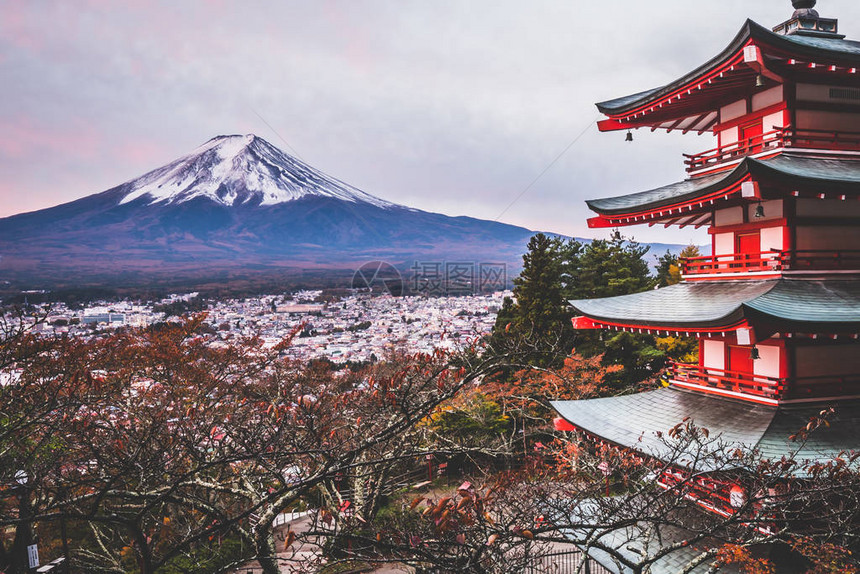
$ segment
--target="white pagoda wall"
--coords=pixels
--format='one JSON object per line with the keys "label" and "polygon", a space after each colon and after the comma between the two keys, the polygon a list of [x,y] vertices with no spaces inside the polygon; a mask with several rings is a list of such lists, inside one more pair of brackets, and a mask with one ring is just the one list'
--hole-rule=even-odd
{"label": "white pagoda wall", "polygon": [[706,368],[725,370],[726,360],[725,354],[726,352],[726,347],[724,342],[720,340],[706,340],[703,341],[702,358],[700,364]]}
{"label": "white pagoda wall", "polygon": [[[780,85],[773,88],[754,94],[752,98],[752,111],[754,112],[759,111],[771,106],[775,105],[784,101],[784,93],[783,86]],[[782,111],[778,114],[782,117]],[[777,127],[786,127],[781,125],[780,125]]]}
{"label": "white pagoda wall", "polygon": [[777,346],[759,343],[757,346],[760,358],[753,362],[754,368],[754,374],[760,376],[778,378],[780,377],[780,369],[781,349]]}
{"label": "white pagoda wall", "polygon": [[784,227],[777,227],[765,228],[761,230],[761,247],[763,253],[771,250],[776,250],[780,251],[784,249]]}

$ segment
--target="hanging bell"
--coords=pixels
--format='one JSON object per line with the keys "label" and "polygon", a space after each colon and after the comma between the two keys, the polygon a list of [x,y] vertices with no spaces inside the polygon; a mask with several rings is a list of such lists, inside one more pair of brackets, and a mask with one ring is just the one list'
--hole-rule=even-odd
{"label": "hanging bell", "polygon": [[751,360],[756,360],[760,359],[760,355],[759,351],[756,346],[752,346],[751,350],[750,355]]}
{"label": "hanging bell", "polygon": [[759,73],[756,77],[755,86],[757,88],[761,88],[765,87],[765,79],[763,75]]}
{"label": "hanging bell", "polygon": [[628,131],[626,135],[626,140],[624,141],[630,142],[634,141],[632,131]]}
{"label": "hanging bell", "polygon": [[761,218],[765,216],[763,205],[759,202],[755,210],[754,217],[757,218]]}

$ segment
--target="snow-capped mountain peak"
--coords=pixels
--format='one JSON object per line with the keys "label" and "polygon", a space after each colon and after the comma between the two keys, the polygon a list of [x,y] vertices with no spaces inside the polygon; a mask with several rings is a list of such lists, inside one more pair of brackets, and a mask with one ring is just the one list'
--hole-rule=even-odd
{"label": "snow-capped mountain peak", "polygon": [[150,204],[178,204],[197,198],[206,198],[226,206],[253,205],[272,205],[292,201],[309,196],[318,196],[338,199],[354,203],[365,203],[384,208],[393,207],[397,205],[371,195],[317,170],[253,134],[215,137],[184,157],[128,182],[122,186],[128,192],[121,198],[120,205],[142,198],[148,199]]}

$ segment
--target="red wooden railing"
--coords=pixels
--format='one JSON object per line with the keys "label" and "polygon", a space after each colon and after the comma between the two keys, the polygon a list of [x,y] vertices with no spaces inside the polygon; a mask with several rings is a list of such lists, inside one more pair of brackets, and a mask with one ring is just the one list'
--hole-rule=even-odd
{"label": "red wooden railing", "polygon": [[781,270],[783,263],[778,252],[772,251],[768,252],[694,257],[692,258],[681,258],[682,275],[691,275],[769,271]]}
{"label": "red wooden railing", "polygon": [[801,377],[797,379],[789,386],[784,394],[784,400],[792,400],[815,399],[829,397],[852,397],[860,394],[860,374],[852,375],[830,376]]}
{"label": "red wooden railing", "polygon": [[783,148],[785,144],[784,135],[785,130],[781,128],[769,132],[692,155],[684,154],[687,172],[697,171],[731,161],[749,155],[773,149]]}
{"label": "red wooden railing", "polygon": [[855,132],[809,129],[800,129],[789,127],[781,130],[788,145],[793,147],[822,149],[843,150],[853,151],[860,150],[860,132]]}
{"label": "red wooden railing", "polygon": [[794,250],[780,252],[779,259],[783,269],[798,270],[813,270],[817,271],[834,270],[860,270],[860,250]]}
{"label": "red wooden railing", "polygon": [[792,147],[835,150],[856,151],[860,150],[860,132],[856,132],[808,129],[800,129],[789,127],[775,129],[766,133],[695,154],[684,154],[687,172],[695,172],[736,160],[749,155],[785,147]]}
{"label": "red wooden railing", "polygon": [[781,399],[786,387],[786,379],[768,377],[719,369],[707,368],[701,366],[672,362],[671,367],[672,378],[676,381],[700,386],[776,400]]}
{"label": "red wooden railing", "polygon": [[860,250],[795,250],[779,251],[774,250],[766,252],[743,254],[734,254],[685,258],[680,259],[682,274],[686,276],[752,272],[774,272],[787,270],[796,271],[837,271],[860,270]]}
{"label": "red wooden railing", "polygon": [[668,490],[673,489],[707,508],[724,516],[729,516],[735,512],[731,505],[730,496],[731,484],[724,481],[717,480],[709,476],[690,475],[689,471],[678,468],[668,468],[662,471],[657,481],[658,485]]}
{"label": "red wooden railing", "polygon": [[860,374],[829,376],[801,377],[793,379],[769,377],[673,362],[670,369],[671,378],[675,381],[703,387],[780,401],[794,400],[821,399],[832,397],[846,397],[860,395]]}

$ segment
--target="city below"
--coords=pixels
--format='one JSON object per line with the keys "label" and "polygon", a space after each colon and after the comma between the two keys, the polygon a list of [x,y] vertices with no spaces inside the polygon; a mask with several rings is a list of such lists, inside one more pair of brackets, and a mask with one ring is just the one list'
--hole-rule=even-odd
{"label": "city below", "polygon": [[511,292],[503,291],[487,294],[444,297],[372,295],[356,291],[345,297],[326,295],[320,290],[305,290],[290,294],[202,302],[197,293],[175,294],[159,301],[145,302],[125,300],[118,302],[99,301],[74,310],[62,302],[31,306],[26,321],[40,333],[88,337],[121,327],[146,327],[170,319],[170,311],[194,309],[206,314],[207,332],[212,344],[217,346],[239,336],[260,336],[266,346],[273,346],[292,334],[297,333],[286,353],[296,359],[326,358],[336,363],[372,361],[393,350],[409,348],[410,352],[432,352],[437,349],[456,349],[490,332],[505,296],[510,296]]}

